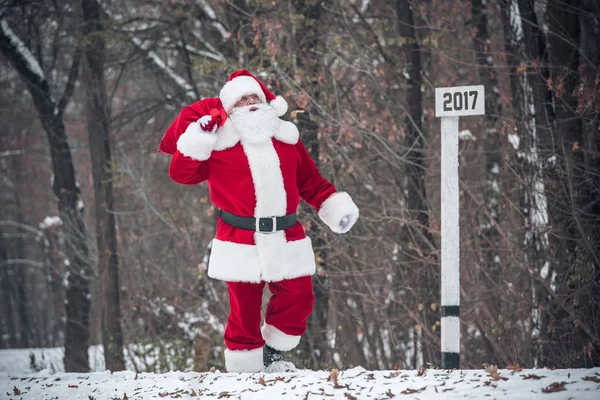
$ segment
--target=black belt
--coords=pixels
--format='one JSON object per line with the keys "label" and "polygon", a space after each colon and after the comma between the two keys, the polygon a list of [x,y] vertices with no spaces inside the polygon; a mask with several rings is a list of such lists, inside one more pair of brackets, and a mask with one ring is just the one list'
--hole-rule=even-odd
{"label": "black belt", "polygon": [[224,210],[220,210],[219,216],[225,223],[238,228],[265,233],[283,230],[291,227],[295,225],[297,221],[296,212],[280,217],[265,217],[257,219],[253,217],[242,217],[228,212]]}

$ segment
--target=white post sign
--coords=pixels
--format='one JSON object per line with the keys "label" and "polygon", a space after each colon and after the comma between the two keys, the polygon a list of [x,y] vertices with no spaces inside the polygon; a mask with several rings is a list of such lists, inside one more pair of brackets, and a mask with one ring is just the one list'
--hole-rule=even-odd
{"label": "white post sign", "polygon": [[484,85],[464,86],[435,88],[435,107],[436,117],[441,117],[441,237],[442,241],[441,258],[441,335],[442,369],[458,369],[460,365],[460,308],[459,251],[460,247],[459,226],[459,181],[458,174],[459,116],[481,115],[485,114],[485,106]]}

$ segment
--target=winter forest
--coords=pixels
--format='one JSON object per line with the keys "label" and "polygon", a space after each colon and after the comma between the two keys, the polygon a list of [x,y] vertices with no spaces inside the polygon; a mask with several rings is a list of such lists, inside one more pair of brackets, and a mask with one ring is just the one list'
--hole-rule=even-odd
{"label": "winter forest", "polygon": [[[184,186],[171,181],[168,172],[170,156],[156,152],[163,134],[184,106],[206,97],[216,97],[231,72],[245,67],[290,104],[284,119],[292,121],[323,176],[351,195],[360,209],[360,218],[349,234],[336,235],[320,221],[315,210],[303,202],[297,213],[314,245],[318,270],[313,279],[316,302],[300,345],[289,357],[298,367],[317,370],[360,366],[372,370],[440,366],[440,151],[440,119],[434,116],[434,88],[484,84],[486,115],[460,119],[459,150],[460,198],[461,368],[480,368],[484,365],[571,368],[600,366],[600,2],[596,0],[142,0],[0,0],[0,322],[0,349],[64,347],[64,370],[89,372],[88,347],[98,345],[103,349],[106,369],[155,372],[223,370],[223,333],[229,310],[226,284],[205,275],[218,211],[210,202],[207,184]],[[32,358],[31,363],[42,370],[44,361]]]}

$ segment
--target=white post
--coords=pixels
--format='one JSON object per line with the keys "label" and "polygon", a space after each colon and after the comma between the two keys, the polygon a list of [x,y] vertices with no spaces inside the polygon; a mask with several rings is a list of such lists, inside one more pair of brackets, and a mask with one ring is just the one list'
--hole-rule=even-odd
{"label": "white post", "polygon": [[485,115],[484,89],[483,85],[473,86],[435,88],[435,104],[436,116],[441,118],[441,267],[441,337],[442,369],[458,369],[460,365],[460,275],[459,195],[458,155],[459,141],[458,135],[459,123],[459,116],[478,115]]}
{"label": "white post", "polygon": [[459,198],[458,149],[459,141],[458,137],[459,117],[441,117],[441,240],[441,255],[441,335],[442,369],[458,369],[460,362],[460,331],[459,308],[460,304],[459,257],[460,244],[459,239]]}

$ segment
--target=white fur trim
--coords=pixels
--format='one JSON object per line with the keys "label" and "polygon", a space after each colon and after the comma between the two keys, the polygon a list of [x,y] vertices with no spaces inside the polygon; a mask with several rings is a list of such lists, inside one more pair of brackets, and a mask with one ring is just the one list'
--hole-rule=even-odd
{"label": "white fur trim", "polygon": [[[256,245],[238,244],[214,239],[210,258],[208,275],[212,278],[229,281],[243,281],[247,282],[276,281],[314,274],[316,268],[311,241],[308,237],[297,241],[287,242],[284,230],[273,233],[255,233],[254,238]],[[287,199],[279,158],[271,139],[251,142],[254,138],[242,139],[242,145],[247,158],[255,190],[256,202],[254,218],[286,215]],[[296,128],[291,122],[287,129]],[[290,140],[290,133],[285,137]]]}
{"label": "white fur trim", "polygon": [[287,351],[291,350],[297,346],[300,340],[301,336],[297,336],[289,335],[285,333],[273,326],[265,323],[261,328],[262,336],[268,346],[280,351]]}
{"label": "white fur trim", "polygon": [[250,350],[232,350],[226,349],[224,353],[225,359],[225,365],[227,372],[232,373],[232,372],[241,373],[239,372],[254,373],[259,372],[264,368],[263,359],[263,347]]}
{"label": "white fur trim", "polygon": [[231,120],[227,119],[224,125],[218,128],[215,135],[217,136],[217,142],[214,149],[219,151],[234,147],[240,140],[239,134],[237,132]]}
{"label": "white fur trim", "polygon": [[283,176],[281,170],[280,161],[272,141],[268,140],[255,143],[246,143],[242,139],[242,146],[247,157],[252,178],[254,184],[256,199],[256,206],[254,214],[255,218],[275,216],[282,216],[286,214],[287,196],[284,186]]}
{"label": "white fur trim", "polygon": [[229,113],[239,99],[243,96],[249,94],[257,94],[262,102],[266,103],[265,95],[259,83],[252,77],[245,75],[241,75],[227,82],[221,90],[219,97],[226,112]]}
{"label": "white fur trim", "polygon": [[[348,194],[345,192],[336,192],[323,202],[319,210],[318,214],[322,221],[326,223],[334,233],[345,233],[352,227],[359,217],[359,209]],[[343,230],[340,226],[340,223],[343,217],[348,216],[350,220],[347,226]]]}
{"label": "white fur trim", "polygon": [[[240,140],[240,136],[229,117],[224,124],[216,130],[217,141],[213,149],[219,151],[234,147]],[[299,132],[297,126],[293,123],[289,121],[279,120],[280,122],[279,128],[274,135],[276,139],[287,144],[291,144],[293,145],[297,143],[299,139]]]}
{"label": "white fur trim", "polygon": [[276,96],[276,98],[269,103],[276,111],[278,116],[282,116],[287,112],[288,108],[288,104],[286,100],[281,96]]}
{"label": "white fur trim", "polygon": [[297,143],[299,139],[299,132],[297,127],[294,123],[287,121],[282,120],[279,128],[275,134],[275,138],[283,142],[288,144],[292,144],[292,145]]}
{"label": "white fur trim", "polygon": [[296,241],[286,242],[283,231],[272,234],[255,233],[256,245],[241,244],[213,239],[208,271],[208,276],[212,278],[225,281],[248,282],[258,283],[262,281],[271,282],[313,275],[316,269],[315,259],[311,239],[307,237]]}
{"label": "white fur trim", "polygon": [[193,122],[188,126],[186,130],[179,138],[177,142],[177,149],[184,155],[199,161],[204,161],[208,159],[215,146],[217,139],[216,135],[203,130],[197,122]]}

